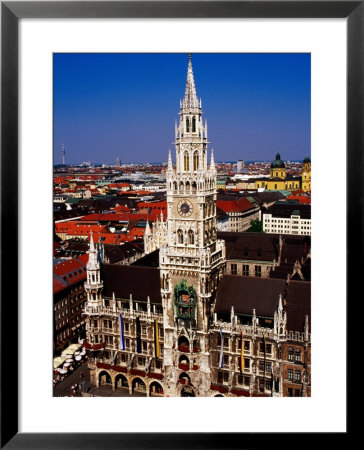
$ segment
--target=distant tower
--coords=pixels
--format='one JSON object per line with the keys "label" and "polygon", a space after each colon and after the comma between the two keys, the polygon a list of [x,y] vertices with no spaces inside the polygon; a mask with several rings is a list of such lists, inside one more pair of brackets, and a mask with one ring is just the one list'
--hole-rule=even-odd
{"label": "distant tower", "polygon": [[237,163],[237,173],[239,173],[243,171],[244,167],[244,161],[242,160],[238,160]]}
{"label": "distant tower", "polygon": [[64,143],[62,143],[62,165],[65,165],[65,152]]}
{"label": "distant tower", "polygon": [[303,191],[308,192],[306,191],[311,191],[311,161],[309,157],[305,157],[303,162],[302,171],[302,187]]}
{"label": "distant tower", "polygon": [[118,156],[116,159],[116,166],[119,167],[120,165],[120,159]]}

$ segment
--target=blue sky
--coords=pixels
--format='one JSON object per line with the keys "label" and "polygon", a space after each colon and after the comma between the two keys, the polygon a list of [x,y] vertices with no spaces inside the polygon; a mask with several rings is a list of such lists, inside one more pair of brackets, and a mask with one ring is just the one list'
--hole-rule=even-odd
{"label": "blue sky", "polygon": [[[117,156],[124,163],[166,161],[170,147],[174,161],[174,123],[179,111],[179,100],[183,98],[187,72],[188,54],[150,54],[54,54],[54,164],[62,163],[61,148],[63,141],[66,152],[66,163],[75,164],[90,160],[94,163],[115,163]],[[311,63],[310,54],[211,54],[191,54],[197,94],[202,99],[203,118],[208,122],[209,149],[214,148],[216,161],[255,160],[272,160],[279,151],[283,160],[300,160],[311,154]]]}

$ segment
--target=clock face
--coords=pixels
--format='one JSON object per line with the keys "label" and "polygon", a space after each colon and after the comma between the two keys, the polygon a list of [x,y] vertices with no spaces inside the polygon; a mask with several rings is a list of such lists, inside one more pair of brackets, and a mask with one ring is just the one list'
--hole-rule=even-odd
{"label": "clock face", "polygon": [[189,217],[192,213],[193,209],[192,203],[188,200],[181,200],[178,204],[178,212],[181,216],[185,217]]}

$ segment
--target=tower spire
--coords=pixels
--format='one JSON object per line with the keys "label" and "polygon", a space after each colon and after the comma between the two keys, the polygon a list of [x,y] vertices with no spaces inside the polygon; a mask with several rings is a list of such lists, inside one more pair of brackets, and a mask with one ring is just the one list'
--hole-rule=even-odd
{"label": "tower spire", "polygon": [[191,54],[189,54],[188,63],[187,78],[185,92],[185,96],[183,100],[183,108],[199,108],[199,102],[197,98],[196,89],[194,79],[192,64],[191,58]]}

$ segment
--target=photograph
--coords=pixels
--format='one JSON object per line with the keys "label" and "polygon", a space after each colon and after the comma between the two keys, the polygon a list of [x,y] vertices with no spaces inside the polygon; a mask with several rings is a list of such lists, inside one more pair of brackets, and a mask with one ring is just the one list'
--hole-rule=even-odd
{"label": "photograph", "polygon": [[311,53],[56,53],[53,57],[53,364],[48,383],[53,383],[53,397],[311,397]]}

